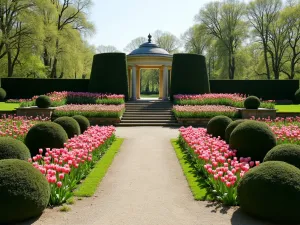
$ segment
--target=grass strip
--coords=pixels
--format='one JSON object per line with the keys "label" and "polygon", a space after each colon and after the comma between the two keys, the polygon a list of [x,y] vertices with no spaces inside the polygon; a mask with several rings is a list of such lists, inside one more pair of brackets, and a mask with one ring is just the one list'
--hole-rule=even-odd
{"label": "grass strip", "polygon": [[0,102],[0,111],[14,111],[15,109],[16,108],[17,108],[21,105],[18,103],[10,103]]}
{"label": "grass strip", "polygon": [[203,180],[196,175],[197,173],[193,166],[191,164],[187,159],[186,153],[185,153],[177,142],[177,139],[171,139],[171,143],[176,153],[178,159],[182,168],[184,174],[188,182],[190,188],[195,200],[199,200],[203,201],[206,200],[210,200],[209,194],[207,192],[206,188],[204,187],[206,184]]}
{"label": "grass strip", "polygon": [[91,172],[82,183],[74,193],[75,196],[82,197],[89,197],[93,196],[99,184],[105,175],[115,156],[118,151],[124,140],[123,138],[117,138],[106,152],[104,155],[95,166]]}
{"label": "grass strip", "polygon": [[279,110],[276,112],[285,113],[300,113],[300,105],[275,105],[275,109]]}

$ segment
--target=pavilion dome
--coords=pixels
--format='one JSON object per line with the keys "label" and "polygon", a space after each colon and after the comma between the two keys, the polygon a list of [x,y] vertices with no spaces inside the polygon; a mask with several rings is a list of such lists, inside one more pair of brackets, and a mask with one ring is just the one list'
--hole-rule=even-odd
{"label": "pavilion dome", "polygon": [[148,42],[146,42],[139,46],[140,47],[134,50],[130,53],[129,52],[128,56],[163,56],[167,56],[167,57],[171,56],[170,53],[165,50],[166,49],[161,48],[157,45],[153,43],[151,43],[151,37],[152,37],[149,33],[148,38]]}

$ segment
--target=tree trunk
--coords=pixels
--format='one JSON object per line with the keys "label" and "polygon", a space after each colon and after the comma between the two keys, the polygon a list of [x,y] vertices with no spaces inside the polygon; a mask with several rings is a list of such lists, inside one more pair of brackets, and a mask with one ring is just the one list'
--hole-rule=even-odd
{"label": "tree trunk", "polygon": [[231,78],[233,81],[235,74],[235,58],[232,54],[231,67]]}
{"label": "tree trunk", "polygon": [[46,66],[50,66],[51,65],[50,62],[48,51],[46,47],[44,49],[43,59],[45,67]]}
{"label": "tree trunk", "polygon": [[50,78],[57,78],[57,63],[58,59],[57,58],[59,50],[59,41],[57,38],[56,43],[56,57],[55,55],[54,60],[50,76]]}
{"label": "tree trunk", "polygon": [[55,56],[54,61],[52,66],[51,75],[50,73],[50,78],[57,78],[57,68],[56,70],[57,66],[57,59]]}
{"label": "tree trunk", "polygon": [[268,60],[267,51],[267,44],[264,43],[263,46],[264,54],[264,58],[266,69],[267,79],[270,80],[270,72]]}
{"label": "tree trunk", "polygon": [[8,73],[8,77],[12,77],[13,76],[13,72],[12,59],[11,51],[9,49],[7,52],[7,65]]}
{"label": "tree trunk", "polygon": [[232,53],[233,52],[229,51],[228,66],[229,79],[232,80],[234,76],[233,72],[234,74],[233,62],[234,56],[233,58]]}

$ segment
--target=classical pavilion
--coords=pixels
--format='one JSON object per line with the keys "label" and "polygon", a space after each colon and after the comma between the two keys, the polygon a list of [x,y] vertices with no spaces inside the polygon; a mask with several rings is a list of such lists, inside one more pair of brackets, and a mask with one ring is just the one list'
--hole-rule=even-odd
{"label": "classical pavilion", "polygon": [[129,95],[132,100],[140,99],[140,89],[141,69],[159,69],[160,73],[159,74],[159,98],[163,100],[167,100],[169,92],[169,86],[168,88],[171,72],[173,56],[170,53],[163,49],[158,46],[151,41],[152,36],[149,33],[148,38],[148,42],[144,43],[127,55],[128,72],[129,82]]}

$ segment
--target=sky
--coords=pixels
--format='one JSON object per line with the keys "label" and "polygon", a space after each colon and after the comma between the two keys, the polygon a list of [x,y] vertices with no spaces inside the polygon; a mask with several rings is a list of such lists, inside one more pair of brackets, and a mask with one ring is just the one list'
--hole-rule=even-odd
{"label": "sky", "polygon": [[199,12],[200,8],[211,0],[93,0],[94,4],[91,8],[89,18],[95,25],[96,32],[88,41],[96,46],[103,45],[114,45],[118,50],[122,51],[130,41],[138,37],[143,36],[147,38],[148,34],[157,30],[167,31],[170,32],[179,38],[185,31],[195,23],[194,19],[195,15]]}

